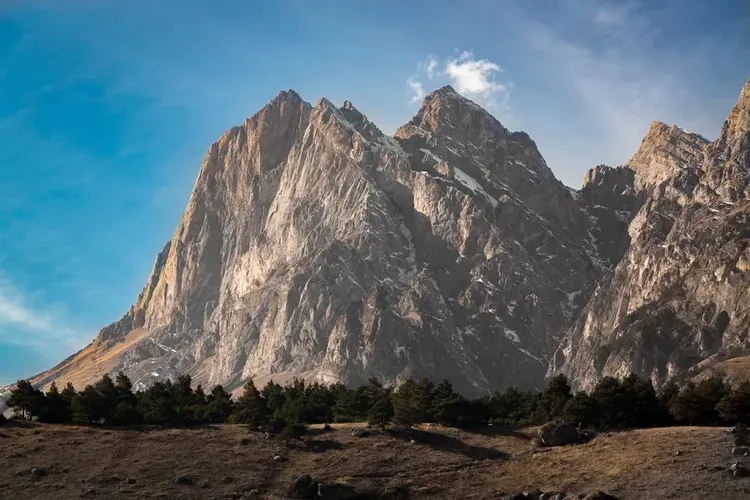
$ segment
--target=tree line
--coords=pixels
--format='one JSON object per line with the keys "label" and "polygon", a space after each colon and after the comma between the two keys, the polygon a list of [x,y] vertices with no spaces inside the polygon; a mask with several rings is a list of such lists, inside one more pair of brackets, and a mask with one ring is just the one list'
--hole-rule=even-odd
{"label": "tree line", "polygon": [[46,393],[24,380],[17,382],[7,402],[17,417],[51,423],[76,423],[118,426],[148,424],[188,425],[210,423],[248,424],[253,427],[281,431],[285,428],[297,429],[308,424],[339,422],[366,422],[384,429],[389,425],[408,426],[430,422],[457,427],[493,424],[517,427],[540,424],[560,417],[583,427],[601,430],[676,425],[729,425],[741,422],[750,425],[750,381],[733,387],[717,377],[681,386],[670,382],[657,392],[650,381],[631,375],[622,379],[607,377],[601,380],[591,392],[574,392],[563,375],[552,377],[542,391],[510,389],[471,400],[456,392],[448,380],[436,384],[428,379],[407,379],[396,389],[384,386],[375,377],[356,389],[339,384],[325,385],[296,379],[284,387],[272,381],[259,391],[251,380],[246,383],[240,396],[235,399],[219,384],[206,394],[201,385],[193,388],[191,376],[184,375],[173,381],[157,382],[147,389],[135,392],[129,378],[120,372],[114,379],[107,375],[78,392],[70,382],[61,390],[53,383]]}

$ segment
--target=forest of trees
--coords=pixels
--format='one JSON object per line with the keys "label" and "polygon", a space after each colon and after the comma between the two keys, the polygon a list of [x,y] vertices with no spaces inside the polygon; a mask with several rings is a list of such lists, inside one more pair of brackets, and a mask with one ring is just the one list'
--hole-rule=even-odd
{"label": "forest of trees", "polygon": [[472,400],[467,399],[455,391],[448,380],[435,384],[427,379],[407,379],[395,391],[372,379],[365,385],[351,389],[340,384],[324,385],[296,380],[285,387],[270,381],[261,391],[250,381],[245,385],[241,396],[234,398],[219,384],[207,394],[200,385],[194,388],[190,376],[182,376],[176,381],[157,382],[146,390],[134,392],[130,379],[120,372],[114,380],[108,375],[78,392],[70,383],[61,390],[54,383],[45,394],[27,381],[19,381],[7,401],[17,417],[51,423],[101,424],[115,426],[147,424],[187,425],[209,423],[234,423],[281,432],[285,428],[294,435],[307,424],[339,422],[366,422],[383,429],[390,425],[407,426],[429,422],[458,427],[493,424],[513,427],[540,424],[553,419],[561,418],[591,429],[614,429],[677,425],[731,425],[737,423],[750,424],[750,381],[732,387],[719,378],[710,378],[697,383],[690,382],[682,387],[670,382],[657,393],[650,382],[632,375],[620,380],[607,376],[592,391],[574,393],[565,376],[554,376],[543,391],[525,391],[513,388]]}

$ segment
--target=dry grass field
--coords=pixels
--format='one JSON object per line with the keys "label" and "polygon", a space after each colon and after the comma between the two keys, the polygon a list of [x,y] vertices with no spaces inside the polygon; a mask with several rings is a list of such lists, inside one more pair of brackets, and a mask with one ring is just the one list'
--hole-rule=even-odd
{"label": "dry grass field", "polygon": [[714,499],[750,498],[750,478],[731,479],[725,469],[731,462],[731,439],[726,429],[688,427],[640,430],[600,435],[587,444],[540,450],[532,445],[533,430],[517,432],[490,428],[481,433],[436,427],[422,427],[409,436],[376,433],[363,437],[352,437],[352,426],[334,426],[333,431],[312,430],[307,447],[297,443],[289,447],[260,433],[250,433],[242,426],[212,426],[188,429],[182,428],[119,429],[71,427],[12,422],[0,428],[0,498],[9,500],[98,498],[105,499],[202,499],[285,498],[286,489],[296,476],[306,473],[322,481],[342,481],[375,491],[394,484],[409,488],[412,498],[460,499],[493,499],[522,490],[564,491],[571,495],[603,490],[622,499]]}

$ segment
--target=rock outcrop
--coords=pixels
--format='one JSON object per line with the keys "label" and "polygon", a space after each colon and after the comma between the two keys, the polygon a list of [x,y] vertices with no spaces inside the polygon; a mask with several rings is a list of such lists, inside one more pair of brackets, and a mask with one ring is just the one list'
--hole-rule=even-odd
{"label": "rock outcrop", "polygon": [[591,388],[603,375],[624,376],[631,372],[649,378],[658,385],[670,378],[691,377],[716,367],[728,359],[742,357],[750,350],[747,334],[750,327],[750,248],[750,201],[748,197],[748,153],[750,141],[750,81],[745,85],[738,102],[726,120],[718,139],[712,143],[695,134],[654,122],[639,149],[626,166],[634,172],[635,209],[628,229],[630,241],[627,251],[615,269],[603,278],[554,359],[551,370],[566,373],[582,388]]}
{"label": "rock outcrop", "polygon": [[[324,98],[312,107],[293,91],[282,92],[247,122],[230,130],[209,148],[187,207],[174,235],[158,256],[144,290],[123,318],[102,330],[90,346],[34,380],[41,385],[73,381],[78,387],[108,372],[125,371],[140,388],[156,380],[188,372],[198,382],[237,388],[247,379],[290,378],[358,384],[373,376],[392,384],[410,375],[449,379],[464,393],[475,394],[512,385],[533,387],[541,385],[562,332],[574,320],[596,282],[615,261],[623,234],[600,236],[596,220],[554,176],[527,133],[507,131],[492,115],[446,86],[428,95],[416,116],[389,138],[348,101],[339,109]],[[624,206],[632,196],[622,193]]]}

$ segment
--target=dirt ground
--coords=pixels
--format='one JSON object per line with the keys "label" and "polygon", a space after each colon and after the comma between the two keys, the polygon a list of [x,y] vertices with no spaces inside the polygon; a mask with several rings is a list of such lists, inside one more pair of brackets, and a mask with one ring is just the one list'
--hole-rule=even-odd
{"label": "dirt ground", "polygon": [[563,491],[573,495],[601,489],[622,499],[661,499],[750,498],[750,478],[731,479],[724,469],[731,463],[731,439],[726,429],[689,427],[641,430],[601,435],[587,444],[549,449],[535,449],[531,442],[532,430],[518,432],[489,428],[477,433],[437,427],[423,427],[409,436],[375,433],[365,437],[352,437],[352,426],[335,426],[331,432],[314,431],[307,446],[286,447],[277,439],[267,439],[260,433],[250,433],[242,426],[214,426],[186,429],[119,429],[72,427],[13,422],[0,427],[0,499],[67,499],[90,498],[114,499],[200,499],[285,498],[285,490],[297,475],[308,474],[321,481],[343,481],[377,490],[389,485],[408,486],[412,498],[479,499],[503,498],[507,493],[526,490]]}

